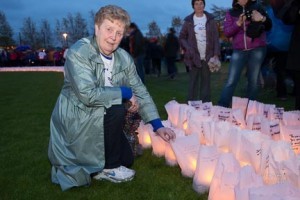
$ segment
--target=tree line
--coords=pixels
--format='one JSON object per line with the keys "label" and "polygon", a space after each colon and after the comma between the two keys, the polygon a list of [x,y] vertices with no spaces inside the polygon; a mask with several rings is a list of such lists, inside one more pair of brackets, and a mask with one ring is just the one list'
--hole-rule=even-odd
{"label": "tree line", "polygon": [[[94,32],[94,18],[95,12],[90,10],[89,15],[89,19],[88,21],[82,17],[81,13],[78,12],[74,14],[70,13],[65,17],[60,20],[56,20],[53,29],[47,19],[43,19],[38,25],[31,17],[24,18],[21,30],[17,30],[16,34],[7,21],[6,16],[4,12],[0,10],[0,47],[6,47],[22,45],[30,45],[34,49],[45,48],[49,48],[58,46],[62,47],[66,47],[81,38],[85,37]],[[148,24],[148,30],[145,35],[145,36],[149,38],[154,37],[158,38],[162,36],[161,29],[155,21],[153,21]],[[215,15],[215,19],[219,22],[219,26],[222,27],[222,22],[225,15],[226,9],[213,5],[211,11]],[[173,16],[171,26],[175,29],[178,34],[183,23],[183,19],[178,16]],[[13,35],[17,35],[16,40]],[[64,32],[66,35],[63,36]]]}

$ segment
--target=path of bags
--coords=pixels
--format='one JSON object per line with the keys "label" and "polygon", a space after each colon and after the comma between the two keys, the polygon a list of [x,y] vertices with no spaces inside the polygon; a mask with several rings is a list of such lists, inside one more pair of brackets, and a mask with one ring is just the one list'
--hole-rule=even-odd
{"label": "path of bags", "polygon": [[141,123],[138,129],[139,141],[143,148],[152,148],[154,156],[165,157],[167,165],[180,167],[182,175],[193,179],[193,187],[196,192],[201,193],[208,191],[210,200],[247,200],[286,199],[292,200],[300,199],[300,111],[291,111],[287,112],[282,108],[238,97],[233,97],[232,108],[226,108],[199,101],[188,102],[188,104],[181,104],[173,100],[164,105],[168,115],[168,120],[163,122],[165,126],[172,128],[177,136],[176,140],[170,144],[165,142],[153,132],[151,126]]}

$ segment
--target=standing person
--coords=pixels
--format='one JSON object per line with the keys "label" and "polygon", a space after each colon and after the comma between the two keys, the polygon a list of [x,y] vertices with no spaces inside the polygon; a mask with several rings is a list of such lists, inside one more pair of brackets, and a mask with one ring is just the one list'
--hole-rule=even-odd
{"label": "standing person", "polygon": [[228,78],[222,91],[220,99],[218,103],[220,106],[229,107],[231,104],[233,94],[242,72],[245,65],[247,66],[247,77],[248,81],[247,94],[247,98],[254,100],[256,99],[258,88],[257,82],[259,77],[260,70],[266,54],[266,31],[270,30],[272,26],[272,22],[261,5],[255,1],[251,0],[233,0],[231,9],[226,14],[224,24],[224,33],[228,38],[232,38],[232,45],[233,51],[230,62]]}
{"label": "standing person", "polygon": [[289,49],[286,68],[291,71],[292,76],[293,76],[294,83],[295,99],[295,108],[296,110],[300,110],[300,50],[299,52],[300,46],[300,37],[299,39],[300,33],[300,0],[286,0],[285,4],[279,12],[279,16],[284,22],[285,23],[290,25],[294,25],[294,29],[291,36],[291,40]]}
{"label": "standing person", "polygon": [[152,67],[154,74],[155,72],[158,78],[161,74],[161,65],[162,59],[164,55],[163,48],[159,42],[157,38],[153,38],[151,41],[150,45],[150,49],[151,53],[150,52],[151,58]]}
{"label": "standing person", "polygon": [[126,30],[130,23],[130,18],[127,12],[118,6],[109,5],[101,8],[95,15],[95,32],[93,36],[81,39],[69,48],[66,57],[64,83],[51,116],[50,127],[50,138],[48,152],[48,156],[52,166],[52,182],[60,185],[63,190],[80,186],[89,185],[92,177],[98,180],[105,179],[114,182],[122,182],[132,180],[135,174],[134,170],[128,168],[133,164],[133,154],[130,146],[123,132],[125,113],[138,111],[144,122],[152,124],[155,133],[167,142],[175,138],[175,134],[171,129],[163,127],[156,107],[150,95],[138,75],[132,57],[124,50],[118,47]]}
{"label": "standing person", "polygon": [[272,59],[274,66],[274,70],[276,74],[276,87],[277,97],[281,100],[287,100],[287,88],[285,80],[288,74],[287,73],[286,65],[291,36],[293,30],[293,26],[285,25],[282,20],[275,16],[275,13],[273,8],[269,6],[266,10],[269,16],[272,21],[272,26],[271,30],[267,32],[267,45],[268,43],[267,50],[267,58]]}
{"label": "standing person", "polygon": [[207,102],[211,101],[210,90],[210,73],[208,62],[212,57],[218,58],[220,54],[220,50],[219,37],[217,25],[213,18],[211,14],[206,11],[204,11],[205,7],[205,0],[192,0],[191,4],[194,11],[193,13],[189,15],[184,19],[184,23],[179,36],[179,40],[181,45],[185,52],[184,57],[184,61],[186,65],[190,67],[189,73],[189,77],[188,100],[202,100],[203,102]]}
{"label": "standing person", "polygon": [[128,37],[130,38],[129,40],[130,54],[133,56],[134,60],[137,70],[137,72],[141,79],[144,84],[145,82],[145,76],[144,67],[143,63],[144,63],[145,52],[145,48],[144,39],[143,35],[136,24],[135,23],[131,23],[129,27],[130,36]]}
{"label": "standing person", "polygon": [[165,44],[164,48],[165,56],[167,67],[168,74],[171,79],[174,79],[177,72],[176,63],[177,55],[178,57],[180,47],[178,38],[177,37],[175,34],[176,33],[174,29],[175,28],[170,28],[166,38]]}

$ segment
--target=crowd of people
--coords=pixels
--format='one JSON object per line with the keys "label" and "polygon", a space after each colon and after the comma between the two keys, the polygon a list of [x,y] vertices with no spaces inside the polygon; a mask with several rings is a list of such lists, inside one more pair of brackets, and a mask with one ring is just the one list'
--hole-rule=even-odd
{"label": "crowd of people", "polygon": [[28,46],[20,46],[13,49],[0,49],[0,67],[14,67],[19,66],[17,67],[28,66],[60,66],[64,65],[64,56],[65,48],[58,48],[42,49],[34,50],[32,49]]}

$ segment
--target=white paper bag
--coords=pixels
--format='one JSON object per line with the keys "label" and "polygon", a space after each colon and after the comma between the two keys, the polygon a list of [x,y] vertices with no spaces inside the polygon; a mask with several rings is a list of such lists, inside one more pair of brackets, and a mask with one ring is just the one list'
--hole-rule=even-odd
{"label": "white paper bag", "polygon": [[249,130],[241,130],[242,134],[241,135],[241,141],[240,148],[238,151],[237,159],[241,164],[243,166],[249,164],[255,169],[256,173],[260,174],[261,170],[261,165],[263,152],[266,151],[263,147],[268,148],[268,145],[264,145],[264,143],[269,143],[272,141],[270,137],[264,135],[257,131]]}
{"label": "white paper bag", "polygon": [[214,135],[213,138],[213,144],[219,149],[224,152],[228,152],[229,150],[230,138],[230,134],[235,131],[236,131],[235,127],[230,123],[225,121],[220,121],[216,122],[211,122],[210,124],[214,126],[212,130],[211,130]]}
{"label": "white paper bag", "polygon": [[213,106],[211,115],[215,121],[229,121],[230,123],[230,119],[232,110],[229,108],[224,107],[220,106]]}
{"label": "white paper bag", "polygon": [[233,96],[232,99],[232,108],[233,110],[238,109],[240,109],[242,112],[244,120],[246,115],[248,103],[249,99],[248,98],[244,98]]}
{"label": "white paper bag", "polygon": [[291,147],[287,142],[283,141],[272,141],[270,144],[262,162],[261,173],[263,177],[264,182],[267,184],[274,184],[286,181],[286,177],[282,170],[281,163],[286,160],[293,159],[295,159],[295,155]]}
{"label": "white paper bag", "polygon": [[174,142],[171,142],[171,146],[176,156],[179,167],[180,165],[182,175],[186,177],[193,177],[196,169],[197,158],[199,150],[200,145],[199,142],[198,135],[194,134],[182,137],[177,137]]}
{"label": "white paper bag", "polygon": [[259,187],[249,189],[249,200],[299,200],[300,195],[300,191],[294,187],[290,184],[286,182],[285,183],[281,183],[272,185],[266,185]]}
{"label": "white paper bag", "polygon": [[246,128],[245,116],[242,110],[240,109],[232,109],[231,116],[231,123],[234,125],[239,127],[243,129]]}
{"label": "white paper bag", "polygon": [[300,154],[300,126],[287,125],[284,125],[280,126],[280,133],[281,139],[286,141],[289,142],[292,147],[292,148],[296,154]]}
{"label": "white paper bag", "polygon": [[201,194],[202,194],[209,190],[209,187],[211,183],[212,178],[214,174],[217,163],[218,160],[221,153],[218,150],[215,146],[211,146],[201,145],[199,151],[197,161],[197,165],[194,177],[193,178],[193,189],[197,192]]}
{"label": "white paper bag", "polygon": [[216,166],[214,175],[210,186],[209,193],[209,200],[235,200],[234,187],[237,185],[238,181],[238,176],[240,168],[240,166],[238,162],[233,155],[234,154],[228,153],[224,153],[220,155],[220,156]]}
{"label": "white paper bag", "polygon": [[242,167],[239,174],[239,179],[237,184],[234,189],[235,193],[235,199],[238,200],[248,200],[249,198],[248,192],[250,188],[263,186],[264,185],[262,177],[260,175],[256,174],[252,166],[248,165],[243,167]]}
{"label": "white paper bag", "polygon": [[174,126],[176,127],[178,123],[179,111],[180,105],[182,104],[179,104],[176,100],[172,100],[165,104],[165,108],[168,115],[168,119],[171,123],[173,127]]}
{"label": "white paper bag", "polygon": [[145,124],[143,123],[145,122],[141,121],[139,126],[137,130],[138,134],[139,145],[140,143],[143,149],[151,148],[152,147],[150,135],[150,132],[153,132],[153,129],[151,125],[149,124]]}
{"label": "white paper bag", "polygon": [[270,120],[266,118],[263,118],[262,121],[261,126],[261,130],[262,134],[264,134],[270,136],[272,139],[277,141],[280,140],[280,121],[278,120]]}
{"label": "white paper bag", "polygon": [[284,125],[300,125],[300,111],[288,111],[290,112],[284,111],[286,112],[283,112],[282,120]]}
{"label": "white paper bag", "polygon": [[298,156],[292,157],[291,157],[287,160],[285,160],[280,163],[281,175],[284,179],[286,181],[290,183],[294,186],[297,187],[300,191],[300,159],[299,155]]}
{"label": "white paper bag", "polygon": [[260,102],[252,100],[249,100],[247,109],[246,118],[246,122],[248,118],[248,116],[255,114],[253,115],[259,115],[263,116],[264,114],[264,104]]}
{"label": "white paper bag", "polygon": [[247,116],[246,123],[247,129],[252,130],[261,131],[261,126],[262,120],[264,117],[263,115],[255,114],[251,114]]}

